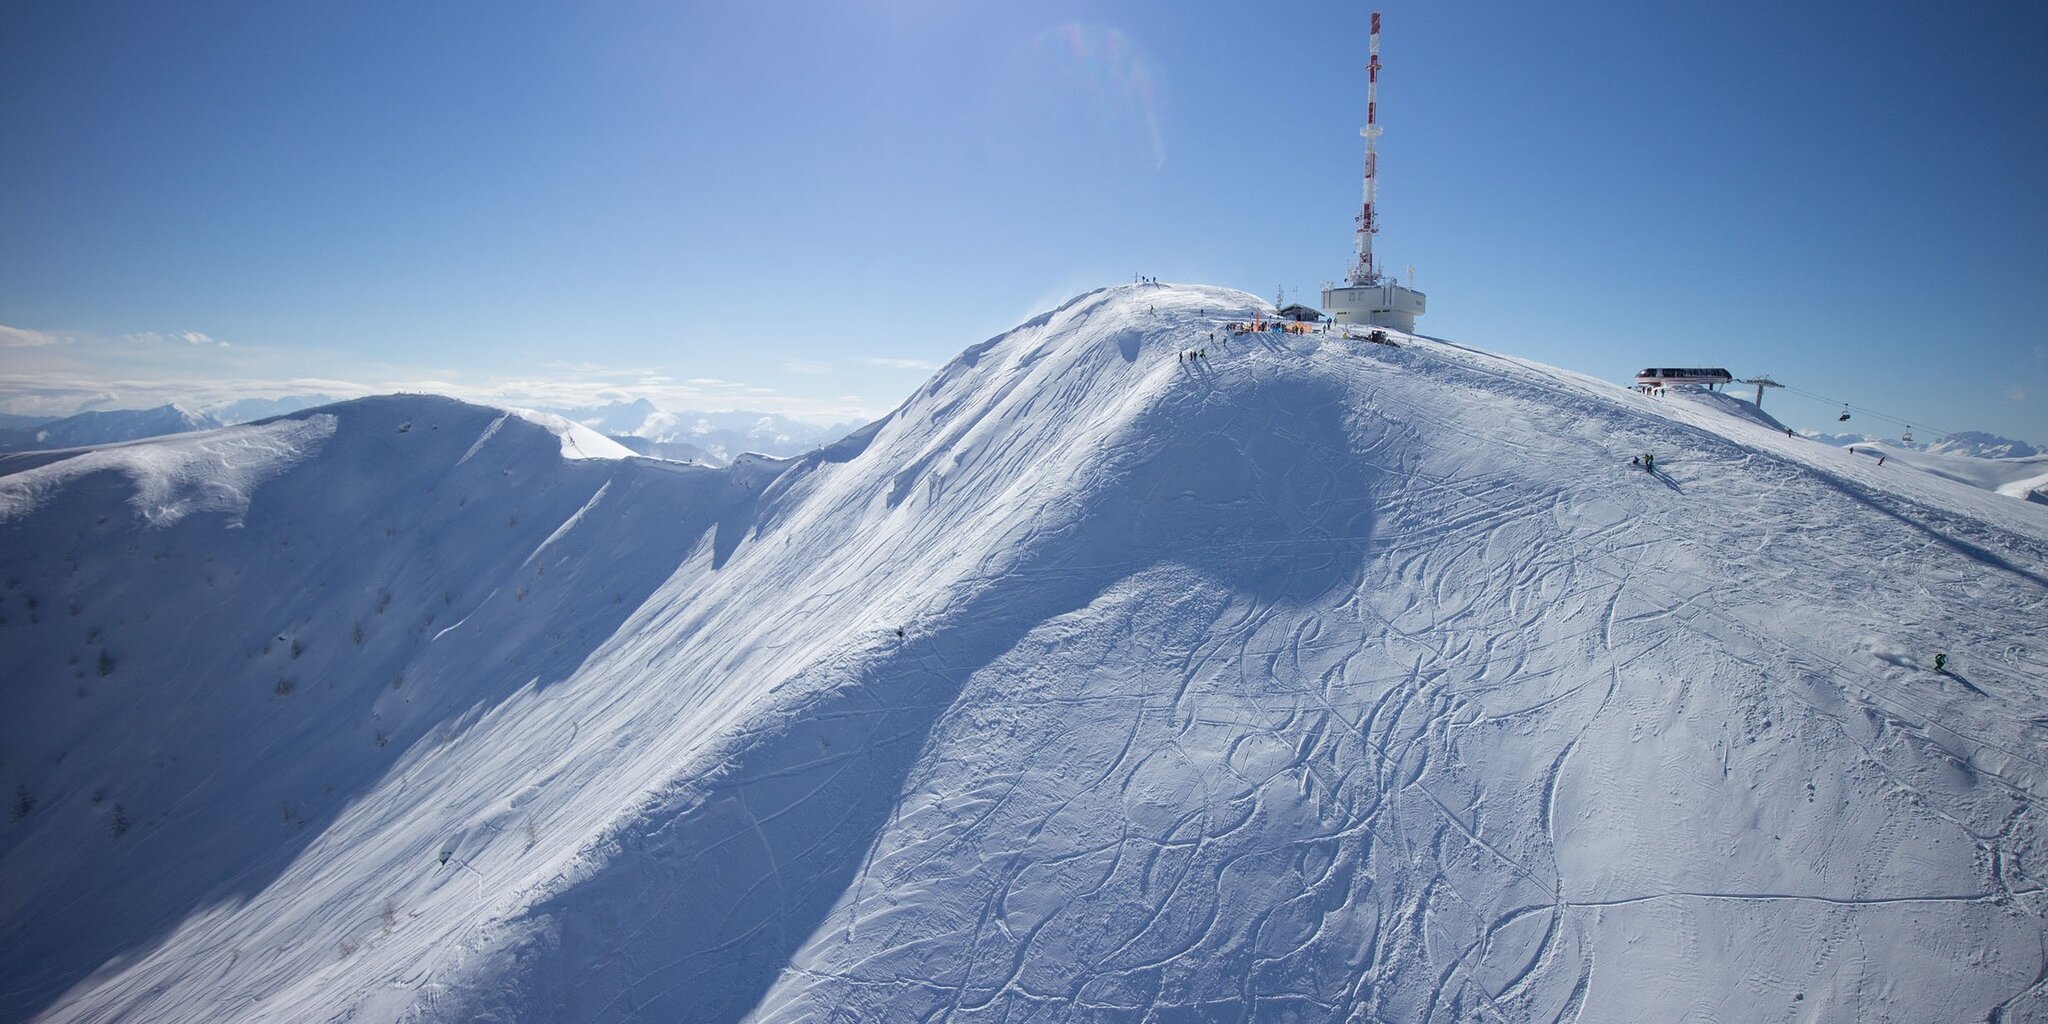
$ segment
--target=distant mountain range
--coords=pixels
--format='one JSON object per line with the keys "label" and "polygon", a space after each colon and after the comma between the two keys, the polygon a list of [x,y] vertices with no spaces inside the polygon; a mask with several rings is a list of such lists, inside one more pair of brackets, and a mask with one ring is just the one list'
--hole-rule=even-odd
{"label": "distant mountain range", "polygon": [[1813,432],[1805,434],[1810,438],[1840,447],[1881,444],[1897,449],[1909,449],[1936,454],[1990,459],[2031,458],[2044,454],[2044,449],[2032,444],[1981,431],[1961,431],[1926,442],[1910,442],[1897,438],[1881,437],[1863,433],[1835,433]]}
{"label": "distant mountain range", "polygon": [[48,450],[114,443],[156,436],[216,428],[225,425],[220,419],[208,413],[195,411],[173,403],[149,409],[82,412],[69,417],[25,425],[0,427],[0,452]]}
{"label": "distant mountain range", "polygon": [[629,402],[615,402],[596,406],[542,409],[603,432],[639,454],[722,466],[746,451],[782,457],[799,455],[836,440],[863,425],[852,421],[823,426],[772,413],[749,411],[714,412],[661,410],[644,398]]}
{"label": "distant mountain range", "polygon": [[[778,414],[752,411],[663,411],[645,398],[594,406],[539,409],[569,419],[612,437],[639,455],[716,466],[724,465],[748,451],[781,457],[798,455],[834,441],[861,425],[854,421],[822,426]],[[0,413],[0,453],[92,446],[221,427],[286,415],[339,401],[327,394],[312,393],[271,398],[253,398],[203,407],[172,404],[149,409],[92,411],[61,417]]]}
{"label": "distant mountain range", "polygon": [[292,413],[337,402],[341,400],[320,392],[269,399],[259,398],[244,399],[217,406],[208,407],[207,410],[226,424],[239,424]]}

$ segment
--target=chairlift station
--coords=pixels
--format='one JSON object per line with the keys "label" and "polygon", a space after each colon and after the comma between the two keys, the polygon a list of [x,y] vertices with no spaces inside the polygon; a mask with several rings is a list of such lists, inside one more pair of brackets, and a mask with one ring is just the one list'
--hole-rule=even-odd
{"label": "chairlift station", "polygon": [[1376,119],[1376,94],[1379,59],[1380,12],[1374,11],[1371,20],[1368,72],[1367,123],[1360,133],[1366,140],[1361,213],[1356,217],[1355,240],[1356,258],[1342,285],[1326,284],[1322,290],[1322,307],[1337,324],[1371,324],[1412,334],[1416,318],[1425,311],[1426,295],[1380,273],[1372,248],[1372,236],[1379,231],[1376,215],[1376,141],[1382,131]]}

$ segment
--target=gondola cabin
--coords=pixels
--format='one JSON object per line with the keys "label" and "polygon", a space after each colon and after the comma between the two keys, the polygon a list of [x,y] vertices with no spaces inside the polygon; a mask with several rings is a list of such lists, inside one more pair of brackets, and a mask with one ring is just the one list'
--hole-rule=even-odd
{"label": "gondola cabin", "polygon": [[1730,383],[1733,379],[1729,371],[1721,368],[1661,368],[1653,367],[1641,370],[1635,377],[1635,388],[1646,393],[1659,392],[1675,384],[1703,386],[1709,390]]}

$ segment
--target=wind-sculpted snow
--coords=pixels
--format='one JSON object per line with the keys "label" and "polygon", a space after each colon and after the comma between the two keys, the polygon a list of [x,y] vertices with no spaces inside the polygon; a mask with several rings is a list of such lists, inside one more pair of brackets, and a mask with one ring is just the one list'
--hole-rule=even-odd
{"label": "wind-sculpted snow", "polygon": [[279,421],[260,426],[234,427],[152,443],[131,444],[89,451],[0,478],[0,523],[24,517],[66,484],[90,474],[112,472],[126,476],[134,489],[129,503],[142,518],[155,526],[168,526],[195,512],[227,513],[235,523],[248,506],[250,491],[258,484],[313,453],[336,429],[333,415],[318,415],[299,420]]}
{"label": "wind-sculpted snow", "polygon": [[[9,590],[0,653],[38,720],[7,732],[7,778],[35,799],[0,847],[11,1016],[169,1020],[2026,1020],[2044,1015],[2042,747],[2048,728],[2048,509],[1856,457],[1711,404],[1636,396],[1589,378],[1428,339],[1217,333],[1263,305],[1225,289],[1135,287],[1095,291],[962,355],[889,417],[807,457],[710,470],[642,460],[568,462],[544,431],[474,407],[348,404],[322,453],[256,489],[241,531],[195,516],[157,534],[86,523],[111,497],[75,488],[10,526],[7,570],[43,592],[36,626]],[[83,629],[112,615],[139,632],[101,682]],[[157,722],[157,767],[114,734]],[[141,706],[129,670],[162,676],[171,696]],[[218,596],[213,588],[235,571],[264,601]],[[169,566],[119,554],[160,536]],[[74,698],[67,651],[79,652],[91,693]]]}

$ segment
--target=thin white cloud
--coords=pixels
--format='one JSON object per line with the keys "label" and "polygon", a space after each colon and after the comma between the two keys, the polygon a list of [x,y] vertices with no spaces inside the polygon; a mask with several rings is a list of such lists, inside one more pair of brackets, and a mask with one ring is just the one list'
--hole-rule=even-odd
{"label": "thin white cloud", "polygon": [[858,357],[856,361],[869,365],[892,369],[929,371],[937,369],[937,365],[921,359],[888,357]]}
{"label": "thin white cloud", "polygon": [[175,342],[194,347],[213,347],[228,348],[229,344],[198,331],[185,330],[169,332],[145,331],[123,335],[118,340],[149,345],[156,345]]}
{"label": "thin white cloud", "polygon": [[831,369],[830,364],[818,362],[799,360],[785,360],[780,363],[785,371],[808,375],[821,375],[829,373]]}
{"label": "thin white cloud", "polygon": [[2019,384],[2008,384],[2003,391],[2008,400],[2016,403],[2026,401],[2029,392]]}
{"label": "thin white cloud", "polygon": [[61,416],[88,409],[145,408],[174,402],[197,408],[217,408],[237,401],[317,394],[340,400],[393,392],[433,393],[485,404],[527,407],[574,408],[645,399],[662,409],[714,414],[736,412],[772,414],[821,425],[870,420],[876,412],[858,399],[793,393],[710,376],[681,380],[665,366],[609,367],[587,362],[529,366],[530,376],[498,376],[466,368],[367,361],[347,353],[248,344],[231,346],[198,331],[146,332],[116,336],[48,332],[0,326],[0,345],[9,353],[0,366],[0,411]]}
{"label": "thin white cloud", "polygon": [[57,344],[63,340],[60,336],[46,332],[0,325],[0,348],[19,348],[47,346]]}

